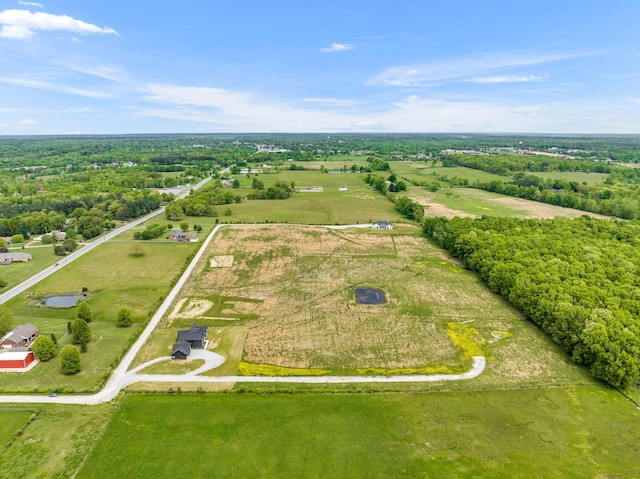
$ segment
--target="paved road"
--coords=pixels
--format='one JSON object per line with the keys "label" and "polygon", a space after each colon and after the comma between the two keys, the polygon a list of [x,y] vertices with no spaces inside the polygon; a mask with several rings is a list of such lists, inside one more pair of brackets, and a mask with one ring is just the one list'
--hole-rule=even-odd
{"label": "paved road", "polygon": [[[130,229],[150,219],[163,213],[166,208],[162,207],[154,211],[129,223],[109,232],[93,241],[85,244],[82,248],[60,259],[58,263],[46,268],[20,284],[0,295],[0,304],[4,303],[23,292],[57,271],[105,242]],[[209,176],[177,197],[183,197],[189,194],[190,191],[199,189],[211,179]]]}

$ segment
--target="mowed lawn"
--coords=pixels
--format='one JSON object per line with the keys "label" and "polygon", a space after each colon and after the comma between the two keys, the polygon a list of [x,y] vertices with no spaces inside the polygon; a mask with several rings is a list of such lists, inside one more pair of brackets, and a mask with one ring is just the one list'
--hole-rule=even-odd
{"label": "mowed lawn", "polygon": [[77,475],[78,479],[135,477],[174,478],[177,470],[185,477],[250,478],[531,478],[638,477],[640,473],[640,413],[619,393],[601,386],[565,389],[416,394],[228,394],[222,395],[126,396],[93,453]]}
{"label": "mowed lawn", "polygon": [[11,409],[5,408],[7,409],[0,409],[0,454],[4,451],[7,445],[20,429],[25,426],[30,417],[35,414],[35,410],[21,409],[23,410]]}
{"label": "mowed lawn", "polygon": [[[78,295],[85,286],[90,294],[87,301],[93,311],[93,320],[90,324],[92,339],[88,346],[88,351],[82,354],[83,371],[76,375],[66,377],[59,372],[59,356],[46,363],[40,363],[26,373],[0,373],[0,391],[6,392],[63,390],[68,391],[95,391],[133,337],[169,290],[172,282],[179,275],[186,258],[201,244],[169,242],[144,244],[145,254],[139,258],[129,255],[131,243],[117,242],[107,242],[79,259],[65,266],[30,290],[7,303],[14,314],[14,324],[32,323],[39,328],[41,334],[49,335],[54,332],[58,340],[58,349],[71,342],[67,330],[67,322],[75,319],[76,308],[54,309],[39,306],[39,298],[55,294],[73,293]],[[121,308],[128,308],[132,313],[135,323],[131,328],[116,328],[117,311]]]}

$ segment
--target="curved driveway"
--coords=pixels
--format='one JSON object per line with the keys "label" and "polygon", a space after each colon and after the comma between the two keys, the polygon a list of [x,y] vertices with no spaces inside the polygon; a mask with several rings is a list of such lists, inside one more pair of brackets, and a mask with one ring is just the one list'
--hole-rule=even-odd
{"label": "curved driveway", "polygon": [[[124,387],[137,382],[179,383],[230,383],[234,382],[336,384],[361,383],[397,383],[465,380],[477,377],[485,369],[486,361],[483,356],[473,356],[473,367],[467,372],[459,374],[412,375],[390,376],[282,376],[278,377],[256,376],[200,376],[196,374],[216,367],[224,361],[224,357],[209,351],[203,352],[206,365],[183,375],[137,374],[141,370],[151,364],[167,358],[159,358],[128,371],[130,366],[138,353],[169,308],[191,274],[210,243],[220,229],[230,225],[218,224],[203,242],[193,259],[151,319],[137,340],[125,355],[101,391],[92,395],[69,395],[54,397],[31,395],[0,395],[0,403],[49,403],[72,404],[98,404],[112,400]],[[340,229],[352,227],[363,228],[372,226],[359,224],[347,226],[325,226],[332,229]],[[242,225],[255,227],[265,225]],[[307,225],[288,225],[282,226],[306,226]]]}

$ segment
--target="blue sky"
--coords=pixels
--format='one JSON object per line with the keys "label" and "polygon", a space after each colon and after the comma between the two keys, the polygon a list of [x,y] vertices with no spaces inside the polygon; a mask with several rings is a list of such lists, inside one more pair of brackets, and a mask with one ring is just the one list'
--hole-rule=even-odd
{"label": "blue sky", "polygon": [[0,135],[225,132],[445,132],[640,133],[640,2],[633,0],[606,1],[540,0],[535,2],[478,0],[324,1],[255,0],[131,1],[116,0],[0,1]]}

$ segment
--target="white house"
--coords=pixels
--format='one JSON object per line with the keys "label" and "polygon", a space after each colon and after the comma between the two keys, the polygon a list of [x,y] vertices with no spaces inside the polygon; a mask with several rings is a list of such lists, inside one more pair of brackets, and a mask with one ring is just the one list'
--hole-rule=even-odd
{"label": "white house", "polygon": [[384,229],[389,230],[393,229],[393,226],[391,222],[387,221],[378,221],[374,223],[373,222],[372,229]]}

